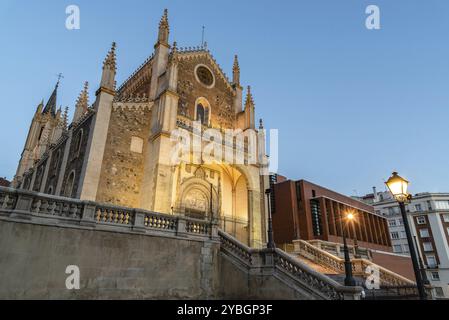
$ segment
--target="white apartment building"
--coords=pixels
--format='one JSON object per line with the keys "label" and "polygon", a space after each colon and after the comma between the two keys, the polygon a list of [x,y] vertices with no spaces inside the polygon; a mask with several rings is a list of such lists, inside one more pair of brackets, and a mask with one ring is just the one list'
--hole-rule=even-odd
{"label": "white apartment building", "polygon": [[[439,298],[449,298],[449,193],[419,193],[414,196],[409,204],[406,205],[406,210],[417,250],[426,270],[427,277],[431,284],[435,289],[434,293]],[[409,255],[409,249],[406,237],[404,225],[398,204],[388,193],[380,193],[374,192],[372,196],[368,195],[362,198],[368,197],[365,201],[370,201],[370,204],[374,206],[376,213],[387,217],[389,226],[393,249],[395,253]]]}

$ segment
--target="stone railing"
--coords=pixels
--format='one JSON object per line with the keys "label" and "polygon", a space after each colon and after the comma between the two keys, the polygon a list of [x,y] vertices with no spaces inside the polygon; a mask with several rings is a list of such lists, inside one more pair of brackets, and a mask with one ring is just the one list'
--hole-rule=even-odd
{"label": "stone railing", "polygon": [[[295,240],[294,243],[295,248],[293,253],[304,257],[318,264],[331,269],[338,273],[343,274],[344,272],[344,259],[333,255],[323,249],[319,248],[304,240]],[[367,274],[368,267],[371,267],[371,270],[379,270],[380,281],[382,285],[395,286],[401,286],[414,285],[414,282],[402,276],[372,262],[366,259],[351,259],[353,272],[354,275],[366,278],[369,274]]]}
{"label": "stone railing", "polygon": [[222,252],[244,265],[252,274],[266,274],[267,270],[272,270],[272,274],[282,274],[293,287],[297,286],[308,292],[312,296],[316,298],[331,300],[359,299],[362,289],[361,287],[345,287],[330,278],[315,271],[306,265],[279,249],[253,249],[243,244],[225,232],[219,231]]}
{"label": "stone railing", "polygon": [[123,207],[55,196],[10,188],[0,187],[0,217],[6,217],[12,219],[19,219],[37,223],[43,223],[53,225],[77,225],[101,230],[124,231],[172,236],[188,237],[194,239],[213,239],[218,240],[218,225],[214,222],[195,219],[182,216],[177,216],[152,212],[144,210]]}
{"label": "stone railing", "polygon": [[[339,243],[332,242],[320,240],[310,240],[307,242],[316,247],[324,250],[328,252],[335,253],[336,256],[343,257],[343,245]],[[356,248],[356,247],[352,245],[348,245],[349,252],[351,256],[357,256],[361,257],[366,258],[370,261],[372,258],[372,252],[370,249],[361,247]]]}

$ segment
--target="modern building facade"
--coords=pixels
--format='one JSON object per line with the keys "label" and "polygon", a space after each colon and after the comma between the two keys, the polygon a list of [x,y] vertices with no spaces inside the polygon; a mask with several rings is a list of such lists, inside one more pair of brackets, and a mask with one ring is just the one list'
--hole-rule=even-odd
{"label": "modern building facade", "polygon": [[[410,202],[406,205],[406,209],[411,229],[422,264],[426,271],[427,278],[435,289],[435,293],[437,297],[442,297],[449,298],[449,193],[419,193],[414,196]],[[376,211],[388,219],[391,240],[394,252],[402,254],[409,254],[409,250],[402,218],[396,201],[390,198],[385,200],[380,200],[373,204]]]}
{"label": "modern building facade", "polygon": [[275,242],[279,245],[288,244],[297,239],[308,240],[320,239],[324,241],[343,243],[343,228],[345,224],[345,215],[350,212],[355,216],[354,223],[347,224],[346,232],[348,243],[353,244],[355,239],[360,247],[362,247],[384,251],[391,251],[391,243],[388,232],[387,220],[374,212],[374,208],[369,205],[307,181],[303,180],[296,181],[289,180],[277,183],[274,187],[276,203],[273,214],[273,225]]}
{"label": "modern building facade", "polygon": [[[261,161],[249,161],[250,150],[255,149],[258,160],[265,159],[265,138],[262,123],[256,128],[254,101],[249,86],[244,99],[240,78],[240,68],[237,56],[233,59],[232,80],[228,78],[205,45],[183,49],[169,43],[169,24],[167,10],[160,20],[154,51],[148,58],[120,87],[116,88],[116,46],[114,42],[103,64],[101,79],[93,105],[89,104],[87,82],[76,103],[73,121],[69,123],[67,113],[57,109],[57,85],[48,102],[39,104],[34,116],[14,181],[14,187],[55,195],[154,211],[167,214],[184,215],[201,219],[218,220],[222,229],[250,246],[261,247],[266,243],[266,221],[264,192],[268,184],[268,176],[261,174]],[[205,162],[200,151],[194,150],[176,164],[171,161],[175,144],[172,134],[177,131],[183,139],[195,142],[199,139],[200,150],[219,140],[213,134],[228,130],[239,131],[246,141],[241,149],[232,142],[226,146],[233,154],[242,154],[243,162]]]}

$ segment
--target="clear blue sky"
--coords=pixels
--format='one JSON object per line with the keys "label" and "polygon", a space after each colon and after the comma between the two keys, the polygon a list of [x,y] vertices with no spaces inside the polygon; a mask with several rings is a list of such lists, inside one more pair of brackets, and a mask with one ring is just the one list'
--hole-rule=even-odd
{"label": "clear blue sky", "polygon": [[[72,108],[85,80],[91,83],[91,100],[97,88],[103,59],[113,40],[118,44],[118,81],[119,85],[152,51],[163,8],[168,7],[172,41],[176,40],[180,46],[200,45],[202,24],[206,26],[206,39],[213,54],[226,72],[231,75],[233,55],[239,53],[242,83],[253,87],[257,116],[263,118],[267,127],[280,129],[280,173],[294,179],[304,178],[346,194],[369,192],[374,184],[383,190],[382,182],[395,169],[412,181],[412,191],[449,192],[449,0],[392,0],[212,1],[99,1],[36,1],[0,0],[0,38],[2,43],[0,61],[1,133],[0,176],[13,177],[35,108],[42,98],[48,99],[60,71],[65,76],[60,87],[58,104]],[[81,9],[81,30],[70,31],[65,28],[65,7],[76,3]],[[381,12],[381,30],[371,31],[365,28],[365,7],[370,4],[379,5]]]}

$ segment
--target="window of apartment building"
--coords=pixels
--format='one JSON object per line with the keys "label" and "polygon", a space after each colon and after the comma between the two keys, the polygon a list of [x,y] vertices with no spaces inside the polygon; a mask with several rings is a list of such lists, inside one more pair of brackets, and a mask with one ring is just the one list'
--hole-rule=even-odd
{"label": "window of apartment building", "polygon": [[401,239],[406,239],[407,237],[406,232],[405,231],[401,231]]}
{"label": "window of apartment building", "polygon": [[381,215],[381,211],[379,210],[375,210],[375,214],[380,215]]}
{"label": "window of apartment building", "polygon": [[409,253],[409,248],[408,244],[404,244],[403,247],[404,254],[405,253]]}
{"label": "window of apartment building", "polygon": [[421,239],[422,238],[426,238],[430,237],[429,229],[425,228],[424,229],[420,229],[419,231]]}
{"label": "window of apartment building", "polygon": [[426,224],[426,221],[425,216],[418,216],[417,219],[417,223],[421,225],[424,224]]}
{"label": "window of apartment building", "polygon": [[435,287],[435,293],[437,297],[444,297],[444,292],[442,288],[440,287]]}
{"label": "window of apartment building", "polygon": [[395,227],[396,225],[396,220],[394,219],[390,220],[388,220],[389,226],[391,227]]}
{"label": "window of apartment building", "polygon": [[435,281],[439,281],[440,279],[439,272],[435,271],[431,272],[431,279]]}
{"label": "window of apartment building", "polygon": [[445,200],[446,201],[435,201],[435,209],[440,210],[449,210],[449,201]]}
{"label": "window of apartment building", "polygon": [[399,219],[398,220],[398,225],[402,226],[403,224],[403,219],[401,218]]}
{"label": "window of apartment building", "polygon": [[444,214],[443,218],[444,222],[448,222],[449,224],[449,214]]}
{"label": "window of apartment building", "polygon": [[395,240],[399,239],[399,233],[397,232],[391,232],[391,239]]}
{"label": "window of apartment building", "polygon": [[425,252],[428,252],[433,251],[433,246],[431,242],[423,242],[423,247]]}
{"label": "window of apartment building", "polygon": [[427,201],[427,206],[429,211],[433,210],[432,209],[431,201]]}
{"label": "window of apartment building", "polygon": [[427,266],[430,268],[435,268],[437,265],[436,261],[436,257],[433,255],[426,255]]}
{"label": "window of apartment building", "polygon": [[421,204],[416,204],[415,207],[415,211],[422,211],[422,209]]}
{"label": "window of apartment building", "polygon": [[394,253],[402,253],[402,246],[400,245],[394,245],[393,248]]}
{"label": "window of apartment building", "polygon": [[388,210],[388,214],[391,215],[398,214],[399,212],[399,207],[389,207]]}

